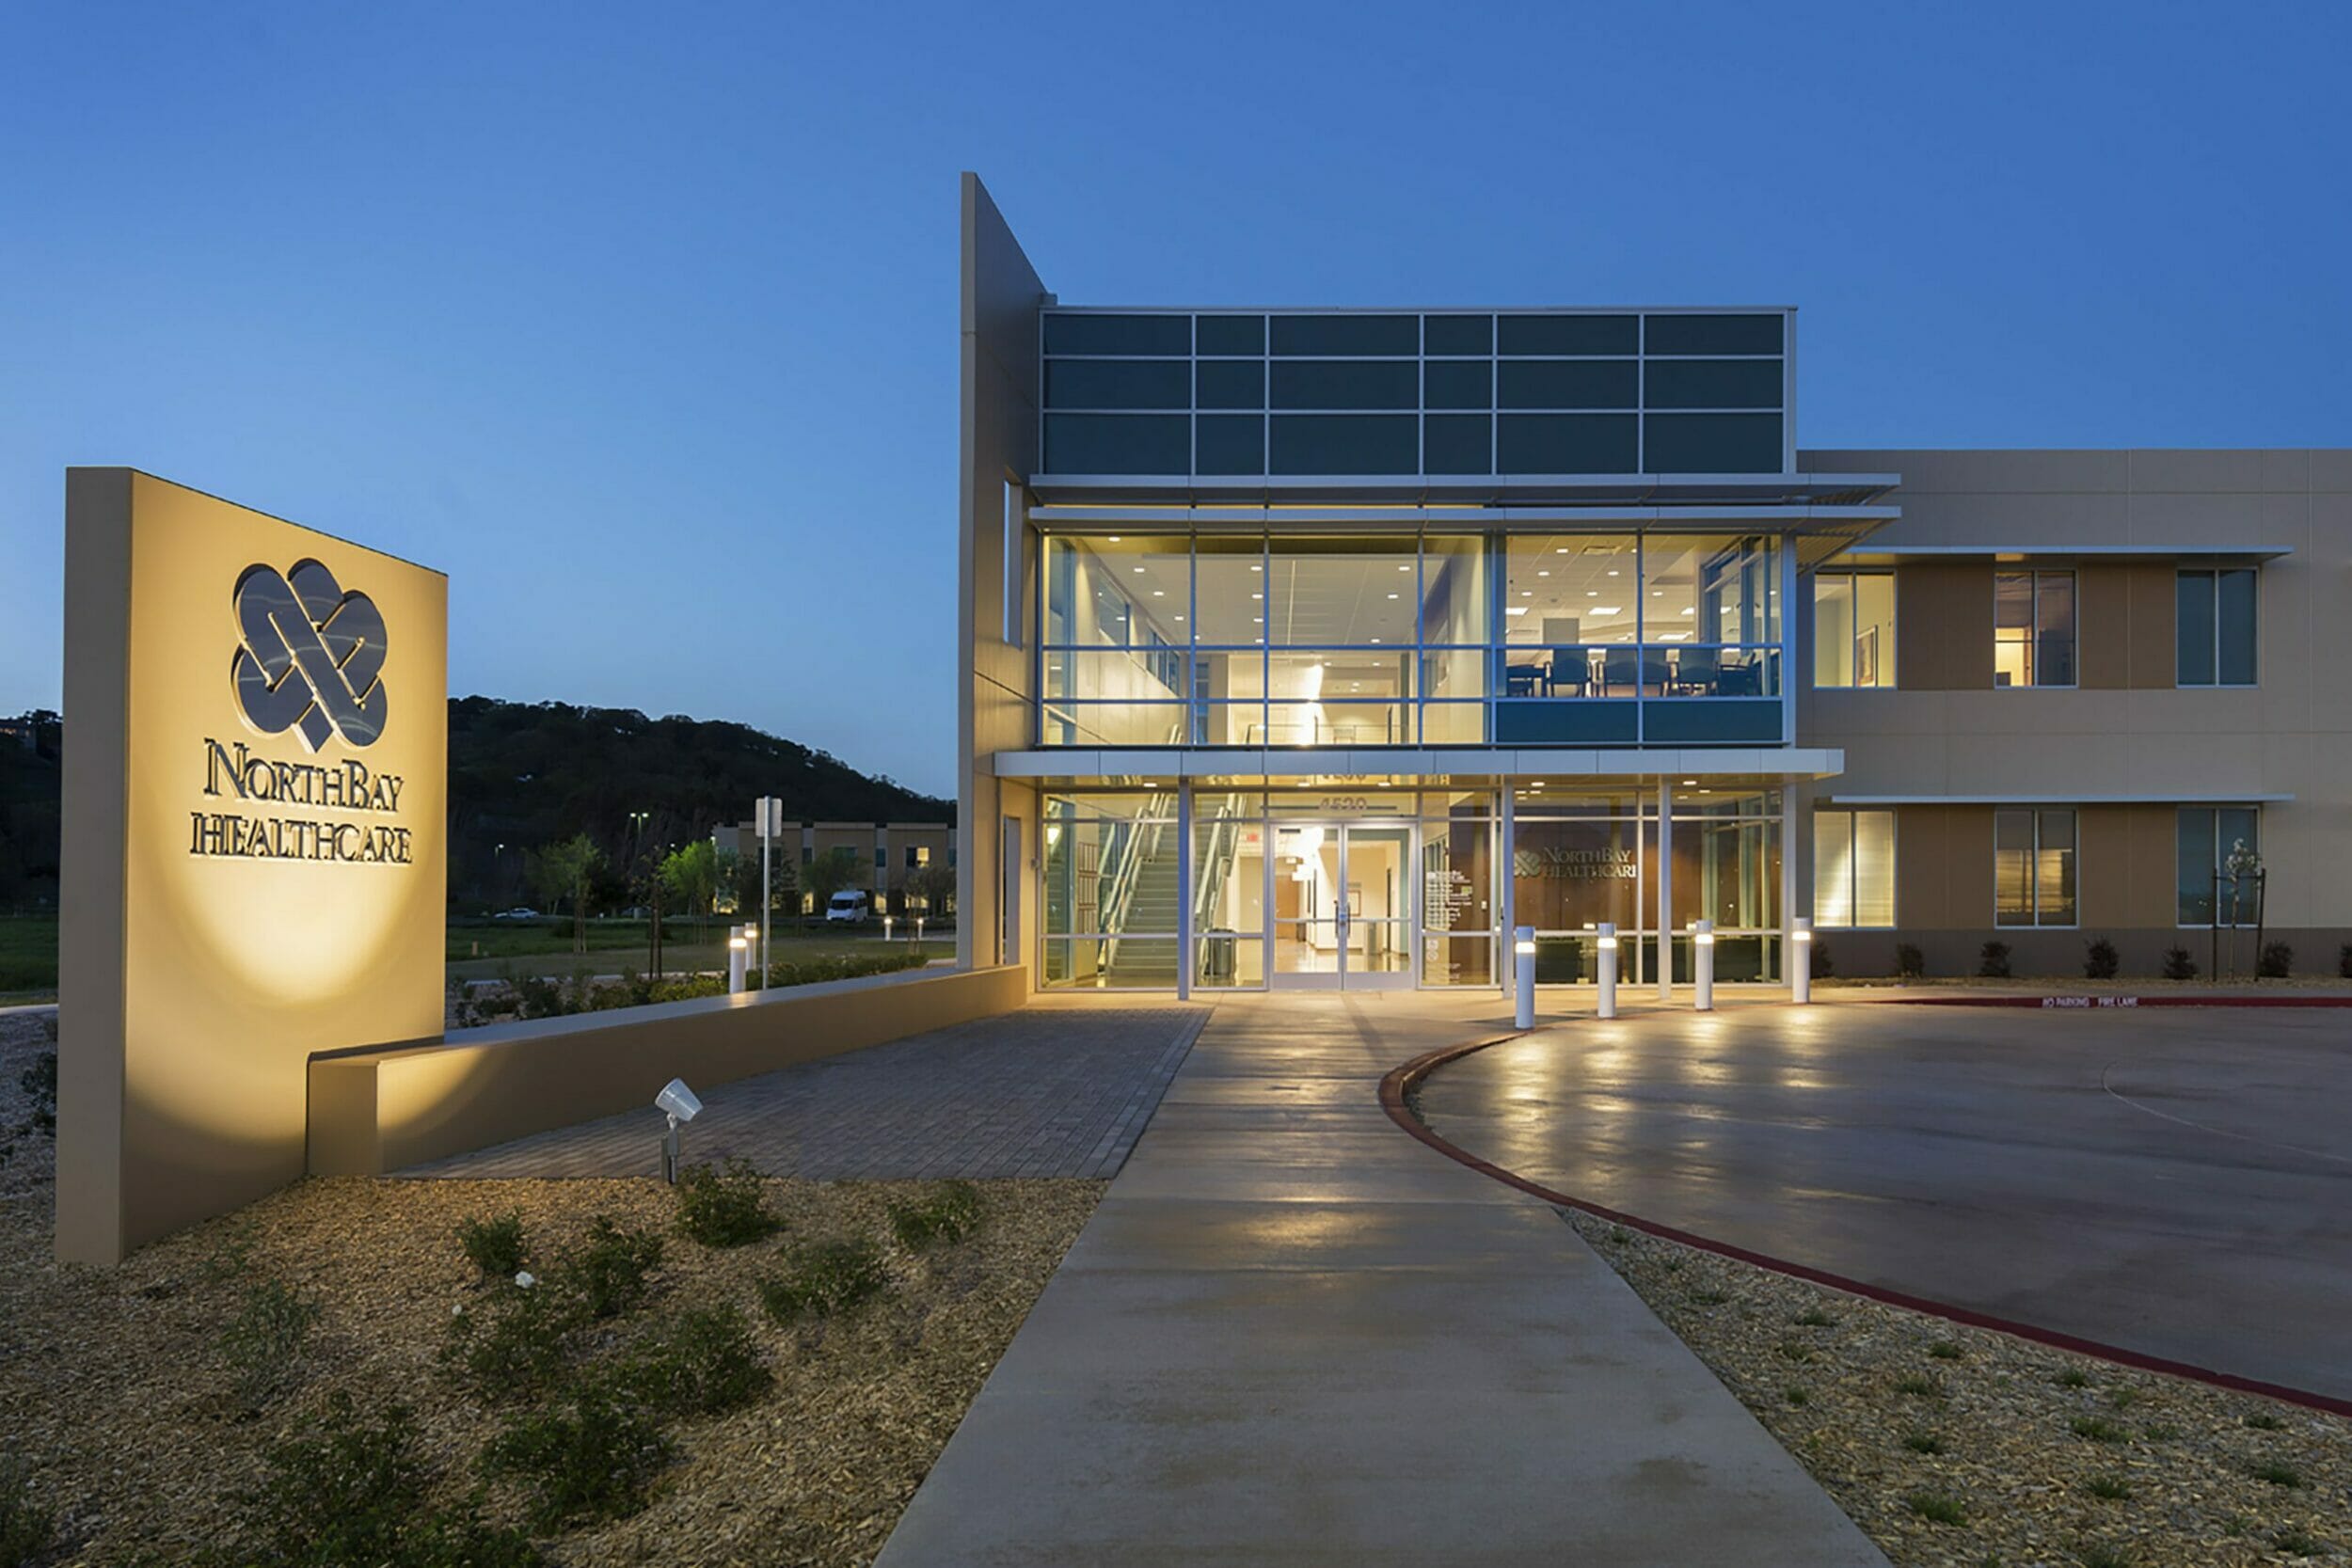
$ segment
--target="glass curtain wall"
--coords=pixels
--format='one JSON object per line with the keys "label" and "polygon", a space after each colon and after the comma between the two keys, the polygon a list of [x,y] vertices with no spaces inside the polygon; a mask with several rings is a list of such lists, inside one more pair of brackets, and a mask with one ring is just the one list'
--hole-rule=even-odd
{"label": "glass curtain wall", "polygon": [[1046,544],[1040,743],[1050,746],[1382,746],[1485,740],[1488,579],[1484,535],[1049,535]]}
{"label": "glass curtain wall", "polygon": [[1048,988],[1173,989],[1177,980],[1180,870],[1174,791],[1049,797],[1043,806],[1041,986]]}
{"label": "glass curtain wall", "polygon": [[1049,535],[1045,553],[1041,734],[1041,745],[1375,746],[1429,744],[1690,744],[1779,741],[1785,729],[1779,539],[1765,534],[1350,534]]}
{"label": "glass curtain wall", "polygon": [[1490,792],[1424,793],[1421,799],[1422,985],[1490,986],[1496,983],[1500,885],[1496,874],[1496,797]]}
{"label": "glass curtain wall", "polygon": [[[1494,734],[1500,742],[1618,744],[1780,739],[1783,731],[1779,540],[1772,535],[1566,534],[1511,534],[1505,541],[1500,615],[1503,627]],[[1692,705],[1692,697],[1720,701]]]}

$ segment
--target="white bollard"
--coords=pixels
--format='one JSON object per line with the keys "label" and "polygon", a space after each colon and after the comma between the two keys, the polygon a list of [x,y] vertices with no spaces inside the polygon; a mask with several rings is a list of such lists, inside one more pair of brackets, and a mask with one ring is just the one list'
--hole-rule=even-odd
{"label": "white bollard", "polygon": [[739,934],[731,935],[729,942],[728,974],[728,994],[739,994],[746,990],[749,942]]}
{"label": "white bollard", "polygon": [[1711,920],[1700,919],[1693,922],[1693,1006],[1696,1011],[1713,1011],[1712,991],[1714,974],[1714,934]]}
{"label": "white bollard", "polygon": [[1810,918],[1795,917],[1792,921],[1788,957],[1789,979],[1792,1002],[1801,1005],[1809,1004],[1812,930]]}
{"label": "white bollard", "polygon": [[1601,1019],[1614,1019],[1617,1015],[1616,992],[1618,971],[1618,947],[1615,924],[1604,922],[1597,927],[1597,980],[1598,991],[1597,1016]]}
{"label": "white bollard", "polygon": [[1534,1023],[1534,997],[1535,946],[1534,927],[1526,926],[1516,927],[1514,942],[1516,967],[1516,1027],[1522,1031],[1532,1029]]}

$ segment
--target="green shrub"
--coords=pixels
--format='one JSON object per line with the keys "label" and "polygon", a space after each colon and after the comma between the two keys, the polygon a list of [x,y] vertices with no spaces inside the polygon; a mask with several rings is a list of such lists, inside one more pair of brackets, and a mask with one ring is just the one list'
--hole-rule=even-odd
{"label": "green shrub", "polygon": [[2070,1429],[2077,1435],[2092,1441],[2107,1444],[2118,1444],[2123,1442],[2127,1435],[2124,1429],[2102,1418],[2094,1417],[2076,1417],[2070,1423]]}
{"label": "green shrub", "polygon": [[2110,979],[2115,977],[2120,968],[2120,955],[2112,942],[2103,937],[2087,942],[2084,971],[2086,977],[2093,979]]}
{"label": "green shrub", "polygon": [[485,1475],[519,1483],[526,1493],[526,1514],[533,1528],[548,1533],[571,1524],[602,1522],[630,1516],[645,1507],[652,1480],[671,1455],[672,1446],[644,1409],[613,1386],[594,1382],[574,1386],[552,1407],[517,1416],[485,1448],[481,1463]]}
{"label": "green shrub", "polygon": [[977,1229],[980,1217],[979,1190],[969,1181],[947,1182],[937,1194],[925,1201],[892,1204],[889,1210],[889,1223],[899,1243],[910,1251],[923,1251],[935,1242],[959,1243]]}
{"label": "green shrub", "polygon": [[2282,1423],[2276,1415],[2266,1412],[2259,1412],[2243,1418],[2243,1425],[2255,1430],[2269,1431],[2279,1430]]}
{"label": "green shrub", "polygon": [[279,1281],[265,1281],[247,1288],[242,1305],[219,1336],[219,1347],[233,1375],[235,1397],[246,1410],[258,1410],[299,1379],[303,1350],[323,1311],[319,1300]]}
{"label": "green shrub", "polygon": [[2119,1475],[2104,1474],[2090,1477],[2084,1482],[2083,1489],[2090,1496],[2106,1500],[2127,1500],[2133,1496],[2133,1489],[2128,1480]]}
{"label": "green shrub", "polygon": [[2093,1544],[2086,1544],[2077,1549],[2077,1560],[2081,1568],[2134,1568],[2134,1560],[2127,1550]]}
{"label": "green shrub", "polygon": [[1931,1357],[1941,1360],[1954,1361],[1962,1359],[1964,1354],[1963,1348],[1956,1342],[1948,1340],[1938,1340],[1929,1344],[1928,1353]]}
{"label": "green shrub", "polygon": [[1813,1352],[1809,1346],[1794,1341],[1782,1341],[1777,1348],[1780,1354],[1785,1358],[1791,1361],[1801,1363],[1808,1361],[1812,1358]]}
{"label": "green shrub", "polygon": [[1690,1298],[1694,1304],[1702,1306],[1716,1306],[1724,1304],[1729,1298],[1725,1292],[1710,1289],[1701,1289],[1691,1292]]}
{"label": "green shrub", "polygon": [[2319,1555],[2325,1548],[2322,1543],[2302,1529],[2290,1528],[2273,1535],[2272,1542],[2274,1549],[2284,1555],[2304,1558]]}
{"label": "green shrub", "polygon": [[863,977],[921,967],[929,960],[919,950],[910,947],[877,955],[824,958],[777,962],[768,967],[766,982],[770,989]]}
{"label": "green shrub", "polygon": [[1784,1396],[1789,1405],[1796,1407],[1804,1407],[1809,1403],[1811,1396],[1810,1391],[1807,1387],[1798,1385],[1788,1385],[1784,1391]]}
{"label": "green shrub", "polygon": [[269,1449],[267,1477],[257,1489],[239,1495],[244,1539],[235,1552],[217,1547],[209,1560],[225,1567],[264,1562],[275,1568],[533,1568],[544,1560],[524,1533],[493,1528],[484,1520],[478,1493],[451,1507],[433,1502],[434,1476],[418,1455],[414,1417],[405,1405],[393,1404],[373,1419],[363,1418],[348,1393],[337,1391],[325,1415]]}
{"label": "green shrub", "polygon": [[2058,1386],[2070,1388],[2080,1388],[2088,1386],[2090,1380],[2088,1374],[2078,1368],[2067,1367],[2058,1372],[2054,1380]]}
{"label": "green shrub", "polygon": [[548,1286],[569,1294],[586,1318],[599,1320],[614,1318],[640,1306],[651,1290],[647,1276],[661,1264],[664,1247],[660,1238],[647,1231],[622,1230],[604,1215],[592,1221],[589,1242],[582,1250],[561,1260],[550,1272]]}
{"label": "green shrub", "polygon": [[2265,978],[2287,978],[2292,974],[2293,947],[2284,942],[2269,942],[2262,947],[2257,963],[2257,976]]}
{"label": "green shrub", "polygon": [[1916,978],[1924,975],[1924,957],[1921,949],[1915,944],[1905,942],[1896,944],[1896,967],[1899,977],[1907,978]]}
{"label": "green shrub", "polygon": [[505,1215],[466,1220],[455,1230],[465,1254],[485,1282],[495,1278],[510,1279],[523,1269],[527,1256],[520,1213],[511,1212]]}
{"label": "green shrub", "polygon": [[778,1323],[788,1323],[806,1314],[822,1318],[843,1314],[881,1292],[888,1284],[882,1259],[873,1247],[862,1242],[839,1240],[794,1246],[787,1252],[784,1274],[762,1281],[759,1287],[767,1310]]}
{"label": "green shrub", "polygon": [[693,1166],[681,1173],[678,1189],[680,1230],[691,1239],[707,1246],[723,1248],[745,1245],[767,1238],[781,1226],[768,1208],[763,1180],[748,1160],[738,1157],[728,1160],[723,1169],[707,1164]]}
{"label": "green shrub", "polygon": [[1794,1317],[1791,1323],[1803,1326],[1833,1326],[1838,1320],[1819,1307],[1809,1308]]}
{"label": "green shrub", "polygon": [[626,1388],[649,1408],[665,1416],[692,1417],[718,1415],[755,1402],[773,1386],[773,1376],[764,1363],[748,1320],[737,1306],[724,1304],[688,1310],[640,1342],[618,1373]]}
{"label": "green shrub", "polygon": [[1946,1446],[1940,1438],[1931,1433],[1922,1431],[1914,1431],[1905,1434],[1902,1440],[1904,1447],[1912,1451],[1929,1455],[1940,1455],[1946,1451]]}
{"label": "green shrub", "polygon": [[528,1287],[510,1282],[499,1287],[481,1311],[469,1311],[461,1306],[452,1316],[440,1354],[444,1367],[485,1402],[499,1402],[534,1397],[557,1385],[568,1367],[572,1334],[580,1324],[580,1307],[577,1297],[535,1283]]}
{"label": "green shrub", "polygon": [[2339,965],[2339,977],[2352,978],[2352,942],[2340,943]]}
{"label": "green shrub", "polygon": [[1895,1386],[1897,1391],[1910,1397],[1928,1399],[1941,1399],[1944,1394],[1943,1386],[1936,1378],[1922,1374],[1908,1374],[1897,1380]]}
{"label": "green shrub", "polygon": [[2199,970],[2185,947],[2175,944],[2166,950],[2161,968],[2162,977],[2169,981],[2187,981],[2195,978]]}
{"label": "green shrub", "polygon": [[31,1467],[14,1457],[0,1457],[0,1563],[12,1568],[36,1561],[51,1550],[55,1536],[55,1516],[31,1496]]}
{"label": "green shrub", "polygon": [[2151,1424],[2144,1430],[2143,1434],[2146,1439],[2152,1442],[2170,1442],[2178,1439],[2181,1434],[2180,1429],[2174,1425],[2164,1423]]}
{"label": "green shrub", "polygon": [[1810,943],[1809,974],[1812,979],[1824,979],[1834,977],[1835,964],[1828,942],[1818,934]]}
{"label": "green shrub", "polygon": [[1965,1523],[1964,1508],[1959,1500],[1947,1495],[1915,1491],[1905,1497],[1905,1504],[1913,1513],[1932,1522],[1951,1526],[1960,1526]]}
{"label": "green shrub", "polygon": [[2299,1470],[2290,1465],[2274,1462],[2263,1462],[2249,1465],[2249,1472],[2254,1478],[2283,1489],[2298,1489],[2305,1483]]}
{"label": "green shrub", "polygon": [[1980,959],[1978,974],[1980,978],[2010,978],[2011,974],[2010,962],[2012,948],[2008,943],[1994,940],[1985,942],[1980,948]]}

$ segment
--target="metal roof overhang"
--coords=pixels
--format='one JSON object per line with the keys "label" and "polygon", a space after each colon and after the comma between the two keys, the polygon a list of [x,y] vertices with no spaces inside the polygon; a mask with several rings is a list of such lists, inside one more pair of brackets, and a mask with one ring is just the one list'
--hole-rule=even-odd
{"label": "metal roof overhang", "polygon": [[1049,504],[1175,503],[1208,505],[1248,504],[1270,506],[1355,501],[1395,504],[1492,506],[1549,503],[1578,506],[1593,504],[1669,505],[1713,501],[1772,506],[1812,503],[1857,505],[1873,501],[1900,484],[1897,474],[1785,474],[1375,476],[1161,476],[1043,474],[1030,477],[1028,489]]}
{"label": "metal roof overhang", "polygon": [[1835,748],[1769,747],[1613,750],[1474,748],[1407,748],[1332,749],[1291,748],[1038,749],[994,752],[992,769],[998,778],[1018,779],[1047,788],[1098,788],[1119,784],[1190,783],[1200,785],[1243,788],[1386,784],[1401,787],[1504,787],[1532,783],[1636,782],[1667,777],[1714,787],[1768,786],[1836,776],[1844,770],[1843,751]]}
{"label": "metal roof overhang", "polygon": [[2042,543],[2026,544],[1879,544],[1851,550],[1846,560],[1857,565],[1894,564],[1909,562],[2021,562],[2041,559],[2082,560],[2119,563],[2169,563],[2182,562],[2262,562],[2294,554],[2291,545],[2221,542],[2090,544]]}

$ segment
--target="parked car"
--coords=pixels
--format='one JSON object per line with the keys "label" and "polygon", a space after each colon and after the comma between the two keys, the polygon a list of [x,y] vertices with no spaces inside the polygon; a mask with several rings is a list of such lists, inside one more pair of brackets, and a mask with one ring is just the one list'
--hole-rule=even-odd
{"label": "parked car", "polygon": [[516,907],[497,912],[491,917],[495,920],[533,920],[541,918],[540,911],[527,907]]}
{"label": "parked car", "polygon": [[863,924],[871,915],[871,903],[869,894],[860,890],[846,890],[834,895],[826,909],[825,919],[827,923]]}

